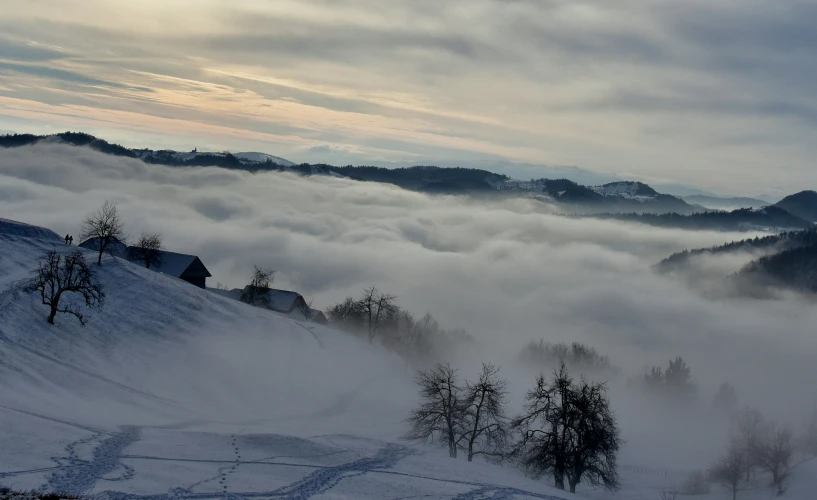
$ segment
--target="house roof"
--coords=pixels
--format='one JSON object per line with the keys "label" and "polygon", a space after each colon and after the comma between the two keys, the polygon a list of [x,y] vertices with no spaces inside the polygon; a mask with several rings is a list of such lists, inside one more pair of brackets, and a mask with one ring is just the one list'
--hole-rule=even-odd
{"label": "house roof", "polygon": [[[115,238],[114,237],[107,247],[107,251],[112,254],[117,256],[124,257],[127,255],[127,246]],[[91,237],[81,242],[78,246],[87,249],[98,251],[100,244],[100,238],[96,237]]]}
{"label": "house roof", "polygon": [[308,315],[307,314],[308,319],[312,320],[313,321],[320,321],[327,322],[328,320],[325,315],[321,310],[314,309],[310,309]]}
{"label": "house roof", "polygon": [[160,251],[159,256],[160,262],[151,266],[151,269],[169,275],[180,278],[204,278],[212,276],[197,256],[166,251]]}
{"label": "house roof", "polygon": [[[269,289],[268,291],[269,303],[269,308],[276,311],[289,313],[296,307],[298,299],[300,299],[304,305],[306,303],[302,296],[296,292],[287,290]],[[243,289],[246,293],[251,290],[252,285],[248,285]]]}

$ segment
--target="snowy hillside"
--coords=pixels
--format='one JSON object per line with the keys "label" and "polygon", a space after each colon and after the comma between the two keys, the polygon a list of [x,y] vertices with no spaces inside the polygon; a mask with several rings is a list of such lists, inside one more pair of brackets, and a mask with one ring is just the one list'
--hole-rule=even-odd
{"label": "snowy hillside", "polygon": [[554,498],[555,491],[542,482],[524,478],[516,469],[449,459],[436,448],[410,446],[398,439],[404,428],[402,420],[413,403],[414,388],[404,364],[379,348],[339,332],[248,306],[110,256],[97,271],[108,296],[103,310],[90,310],[90,323],[82,328],[73,317],[58,314],[55,327],[45,321],[46,310],[35,296],[18,288],[41,253],[54,248],[61,252],[71,250],[50,232],[20,236],[22,226],[7,222],[0,227],[0,379],[0,485],[20,489],[36,488],[84,495],[108,492],[107,498],[221,497],[328,498],[396,499],[417,496],[428,498]]}
{"label": "snowy hillside", "polygon": [[638,182],[622,181],[620,182],[614,182],[599,186],[591,186],[590,189],[606,197],[615,197],[615,196],[642,201],[647,200],[654,200],[658,194],[657,192],[645,184]]}
{"label": "snowy hillside", "polygon": [[241,152],[233,154],[236,158],[250,162],[257,162],[262,163],[268,161],[282,166],[291,167],[296,165],[295,163],[283,158],[259,152]]}

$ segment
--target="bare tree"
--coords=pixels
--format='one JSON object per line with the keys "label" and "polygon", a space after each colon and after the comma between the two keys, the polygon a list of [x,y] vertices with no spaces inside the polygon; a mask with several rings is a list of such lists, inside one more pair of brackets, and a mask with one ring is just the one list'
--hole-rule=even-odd
{"label": "bare tree", "polygon": [[450,457],[457,458],[458,440],[462,433],[462,407],[461,394],[462,390],[458,383],[457,371],[448,364],[438,364],[433,368],[427,371],[419,371],[415,380],[419,387],[422,402],[419,408],[413,411],[407,421],[412,427],[403,439],[434,442],[445,442],[448,447]]}
{"label": "bare tree", "polygon": [[103,253],[108,250],[110,245],[117,242],[124,242],[125,238],[124,225],[118,212],[116,204],[109,201],[105,201],[101,208],[86,217],[81,226],[81,240],[92,238],[98,242],[98,259],[97,264],[101,266],[101,261]]}
{"label": "bare tree", "polygon": [[328,308],[326,314],[331,323],[347,331],[358,332],[364,328],[364,312],[361,303],[352,297],[347,297],[344,301]]}
{"label": "bare tree", "polygon": [[274,279],[275,271],[264,267],[254,266],[254,272],[250,284],[241,292],[240,300],[248,304],[258,306],[268,306],[270,298],[269,294],[270,286]]}
{"label": "bare tree", "polygon": [[674,487],[670,490],[668,490],[662,491],[661,496],[661,500],[677,500],[678,494],[678,490]]}
{"label": "bare tree", "polygon": [[817,456],[817,407],[815,407],[810,416],[809,420],[806,425],[805,433],[802,440],[802,451],[807,454],[813,456]]}
{"label": "bare tree", "polygon": [[745,452],[742,445],[733,439],[725,455],[715,463],[711,470],[711,476],[713,480],[720,483],[729,489],[732,494],[732,499],[736,500],[737,494],[742,483],[745,472],[745,465],[746,459]]}
{"label": "bare tree", "polygon": [[610,491],[618,490],[617,454],[622,442],[619,436],[619,431],[606,394],[606,385],[589,383],[583,378],[577,385],[563,364],[548,383],[543,376],[538,376],[536,388],[528,392],[526,398],[525,413],[512,421],[511,426],[521,432],[521,436],[512,453],[533,475],[552,474],[557,488],[564,489],[566,478],[572,493],[583,479],[594,485],[603,485]]}
{"label": "bare tree", "polygon": [[361,301],[361,307],[365,317],[369,342],[372,343],[374,339],[380,332],[389,317],[396,312],[397,308],[395,302],[396,296],[381,293],[376,287],[372,286],[364,291],[364,295]]}
{"label": "bare tree", "polygon": [[751,480],[755,467],[758,466],[758,456],[765,437],[769,431],[769,425],[761,413],[756,410],[749,408],[743,408],[736,416],[734,424],[734,437],[735,445],[741,447],[743,454],[743,458],[744,474],[747,481]]}
{"label": "bare tree", "polygon": [[32,272],[33,276],[29,283],[25,286],[25,290],[31,292],[39,292],[42,298],[42,303],[50,307],[50,311],[47,321],[53,325],[56,312],[65,313],[74,315],[79,320],[80,324],[85,325],[87,321],[78,304],[66,303],[61,304],[64,294],[75,293],[81,295],[87,307],[101,306],[104,300],[103,286],[97,282],[92,270],[85,261],[83,253],[79,251],[64,256],[55,251],[49,251],[40,257],[38,267]]}
{"label": "bare tree", "polygon": [[777,428],[773,424],[767,431],[755,452],[755,462],[764,471],[769,472],[772,476],[772,485],[776,486],[779,494],[783,493],[785,489],[784,483],[789,474],[789,468],[793,456],[794,450],[792,439],[792,432],[786,428]]}
{"label": "bare tree", "polygon": [[507,429],[508,421],[505,412],[507,393],[507,381],[498,378],[499,368],[491,364],[483,364],[481,374],[475,383],[466,382],[466,389],[462,404],[464,434],[459,439],[465,443],[468,461],[472,461],[474,456],[481,455],[488,457],[499,458],[503,457],[507,443]]}
{"label": "bare tree", "polygon": [[690,473],[687,477],[682,486],[682,492],[686,495],[702,495],[710,493],[710,484],[707,479],[706,472],[699,470],[697,470]]}
{"label": "bare tree", "polygon": [[136,244],[129,248],[130,258],[139,262],[143,262],[148,269],[152,266],[156,266],[161,264],[161,257],[163,248],[161,235],[157,233],[142,233],[139,238]]}

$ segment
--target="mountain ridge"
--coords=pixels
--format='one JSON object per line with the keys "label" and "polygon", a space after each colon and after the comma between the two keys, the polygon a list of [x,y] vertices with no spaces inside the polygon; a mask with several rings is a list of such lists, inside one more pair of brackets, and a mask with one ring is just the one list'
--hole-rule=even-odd
{"label": "mountain ridge", "polygon": [[[256,152],[222,152],[158,150],[147,148],[127,148],[82,132],[64,132],[50,135],[18,134],[0,135],[0,148],[28,146],[43,142],[53,142],[94,149],[105,154],[139,159],[145,162],[173,166],[212,166],[253,172],[272,171],[288,172],[306,176],[317,175],[344,177],[359,181],[388,183],[406,189],[427,193],[514,196],[525,196],[561,206],[580,214],[626,213],[691,215],[710,210],[705,206],[689,202],[681,197],[659,192],[641,181],[618,181],[592,186],[583,185],[569,179],[534,179],[523,181],[483,169],[455,167],[421,166],[390,168],[385,167],[296,163],[277,156]],[[779,208],[792,207],[810,221],[817,221],[817,200],[794,199],[790,196],[780,202]]]}

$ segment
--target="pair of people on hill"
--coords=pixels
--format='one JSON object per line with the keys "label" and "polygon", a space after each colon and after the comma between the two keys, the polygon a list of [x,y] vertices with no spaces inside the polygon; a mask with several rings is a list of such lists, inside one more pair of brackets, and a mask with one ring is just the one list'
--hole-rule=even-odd
{"label": "pair of people on hill", "polygon": [[66,234],[65,239],[65,244],[70,245],[74,244],[73,243],[73,236],[69,235],[71,234]]}

